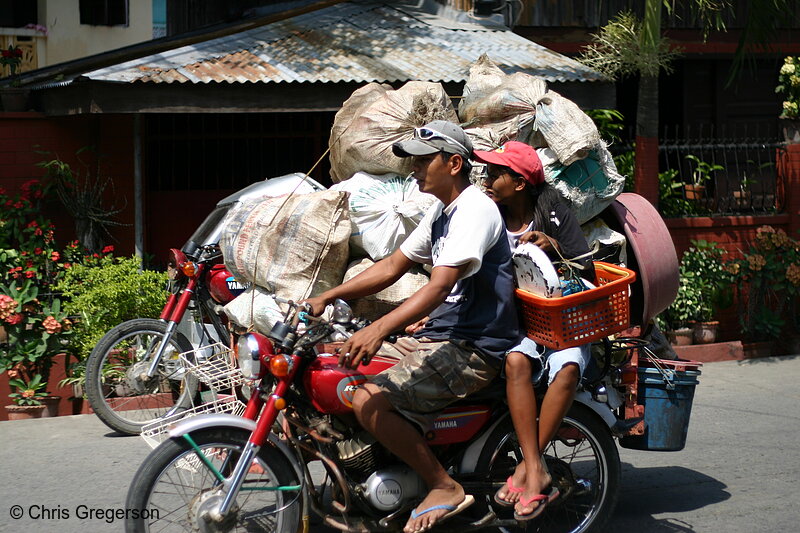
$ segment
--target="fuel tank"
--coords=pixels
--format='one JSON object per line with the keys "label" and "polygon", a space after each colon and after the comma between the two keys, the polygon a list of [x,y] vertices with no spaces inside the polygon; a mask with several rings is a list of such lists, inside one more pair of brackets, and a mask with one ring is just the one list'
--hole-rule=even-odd
{"label": "fuel tank", "polygon": [[[398,360],[375,356],[368,366],[359,366],[357,370],[347,369],[338,366],[338,356],[322,353],[315,361],[311,363],[303,378],[306,392],[310,395],[313,406],[322,413],[336,415],[352,412],[352,399],[357,388],[371,377],[394,365]],[[463,442],[471,439],[490,421],[491,411],[487,405],[458,403],[445,409],[423,434],[430,445],[439,445]]]}
{"label": "fuel tank", "polygon": [[247,285],[236,280],[223,264],[217,264],[212,267],[208,274],[208,285],[209,291],[212,297],[217,303],[226,304],[242,293],[247,287]]}
{"label": "fuel tank", "polygon": [[305,389],[310,395],[312,403],[316,409],[325,414],[343,414],[352,412],[352,399],[357,387],[367,381],[368,377],[373,376],[394,365],[398,360],[374,356],[369,365],[359,366],[357,370],[349,369],[338,366],[338,356],[327,354],[321,354],[310,366],[303,377]]}

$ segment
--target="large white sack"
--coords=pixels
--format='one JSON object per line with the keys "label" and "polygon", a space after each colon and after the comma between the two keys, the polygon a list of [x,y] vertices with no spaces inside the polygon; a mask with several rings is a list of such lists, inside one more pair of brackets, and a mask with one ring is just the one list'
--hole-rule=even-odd
{"label": "large white sack", "polygon": [[[587,157],[589,153],[600,141],[599,133],[594,121],[573,102],[554,91],[549,91],[537,101],[535,116],[534,130],[542,135],[548,147],[553,150],[558,160],[564,165],[569,165],[579,159]],[[531,146],[540,147],[539,143],[531,141]]]}
{"label": "large white sack", "polygon": [[350,178],[331,187],[331,190],[343,191],[349,193],[349,202],[351,229],[350,239],[351,255],[365,254],[375,261],[391,255],[417,226],[427,211],[436,200],[434,196],[420,192],[414,179],[393,174],[375,175],[359,172]]}
{"label": "large white sack", "polygon": [[354,120],[364,112],[374,102],[382,97],[388,91],[393,89],[387,84],[382,84],[371,82],[353,92],[351,96],[343,103],[342,108],[336,113],[329,138],[331,168],[330,173],[333,183],[337,183],[350,177],[350,175],[339,175],[337,172],[345,168],[343,164],[344,148],[342,141],[342,136],[351,126]]}
{"label": "large white sack", "polygon": [[266,334],[270,332],[275,322],[283,320],[283,311],[270,293],[261,287],[251,286],[223,307],[224,311],[230,320],[240,326]]}
{"label": "large white sack", "polygon": [[[415,266],[392,285],[375,294],[354,300],[350,302],[352,308],[355,315],[370,320],[375,320],[390,312],[423,287],[429,281],[429,277],[421,267]],[[374,264],[369,258],[354,261],[348,265],[343,281],[348,281]]]}
{"label": "large white sack", "polygon": [[347,193],[327,190],[309,194],[285,196],[245,202],[227,214],[219,245],[226,265],[237,280],[250,282],[263,287],[271,287],[277,295],[297,300],[319,294],[340,284],[348,260],[350,228]]}
{"label": "large white sack", "polygon": [[407,176],[411,170],[411,158],[398,158],[392,152],[392,143],[413,138],[415,128],[434,120],[446,120],[458,123],[457,117],[451,101],[440,83],[417,81],[410,81],[397,90],[387,91],[363,110],[337,138],[328,143],[338,150],[336,160],[332,162],[333,174],[340,179],[345,179],[360,171],[376,175],[391,173]]}
{"label": "large white sack", "polygon": [[624,189],[625,179],[617,170],[612,157],[604,142],[600,141],[590,149],[586,158],[574,161],[571,165],[563,165],[551,148],[538,148],[537,152],[542,163],[546,181],[552,185],[568,202],[579,223],[583,224],[601,213]]}

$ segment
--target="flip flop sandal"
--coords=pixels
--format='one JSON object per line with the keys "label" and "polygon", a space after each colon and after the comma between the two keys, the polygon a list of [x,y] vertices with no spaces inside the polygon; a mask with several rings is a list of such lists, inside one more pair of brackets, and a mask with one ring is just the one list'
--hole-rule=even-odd
{"label": "flip flop sandal", "polygon": [[552,487],[548,494],[539,494],[529,498],[521,498],[519,502],[523,507],[527,507],[536,501],[538,504],[531,513],[524,514],[520,514],[515,510],[514,515],[514,519],[518,521],[526,521],[534,519],[538,516],[545,510],[546,506],[559,496],[559,489]]}
{"label": "flip flop sandal", "polygon": [[415,519],[427,513],[437,510],[447,510],[448,512],[435,521],[430,527],[434,527],[446,520],[460,513],[475,502],[473,495],[466,495],[464,499],[458,506],[448,505],[435,505],[419,512],[412,510],[410,518]]}
{"label": "flip flop sandal", "polygon": [[[503,489],[502,487],[494,494],[494,501],[502,507],[512,507],[516,505],[516,502],[511,502],[504,499],[500,497],[500,493]],[[512,493],[516,494],[524,492],[524,488],[517,487],[513,485],[511,476],[509,476],[505,483],[507,488],[506,493]]]}

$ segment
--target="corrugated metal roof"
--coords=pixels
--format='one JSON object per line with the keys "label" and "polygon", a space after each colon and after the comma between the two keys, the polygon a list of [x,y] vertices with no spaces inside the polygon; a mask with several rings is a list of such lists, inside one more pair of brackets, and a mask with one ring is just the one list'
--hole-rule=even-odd
{"label": "corrugated metal roof", "polygon": [[347,2],[254,29],[153,55],[83,74],[89,79],[113,82],[199,83],[222,82],[389,82],[413,80],[456,82],[466,81],[470,66],[484,53],[507,72],[525,72],[552,81],[595,81],[604,79],[600,74],[567,57],[552,51],[496,25],[465,20],[455,21],[411,7],[414,3],[370,1]]}

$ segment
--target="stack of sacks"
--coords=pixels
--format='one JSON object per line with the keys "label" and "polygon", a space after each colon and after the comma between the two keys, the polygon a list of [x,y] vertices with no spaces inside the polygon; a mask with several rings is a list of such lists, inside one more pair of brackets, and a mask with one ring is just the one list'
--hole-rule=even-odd
{"label": "stack of sacks", "polygon": [[458,122],[456,114],[449,97],[440,83],[410,81],[398,90],[392,90],[384,85],[371,83],[355,91],[336,114],[329,141],[332,182],[337,183],[347,179],[359,172],[377,175],[393,173],[405,176],[411,172],[409,159],[395,157],[391,147],[394,142],[412,139],[415,128],[437,119]]}
{"label": "stack of sacks", "polygon": [[225,306],[226,312],[233,321],[245,327],[254,327],[265,333],[270,329],[269,319],[275,316],[276,304],[261,287],[267,287],[279,296],[297,301],[320,293],[341,284],[349,256],[348,242],[351,231],[347,193],[329,190],[312,193],[251,200],[243,203],[227,215],[220,241],[220,246],[226,266],[238,281],[251,282],[254,286]]}
{"label": "stack of sacks", "polygon": [[[506,75],[484,53],[470,69],[470,75],[464,89],[464,97],[459,105],[459,115],[476,149],[491,150],[510,140],[517,140],[537,148],[543,163],[546,180],[559,191],[571,207],[580,223],[584,223],[598,215],[622,192],[625,178],[618,173],[606,145],[600,138],[594,122],[574,103],[554,91],[548,90],[543,80],[521,73]],[[476,168],[473,175],[475,181],[483,169]]]}

